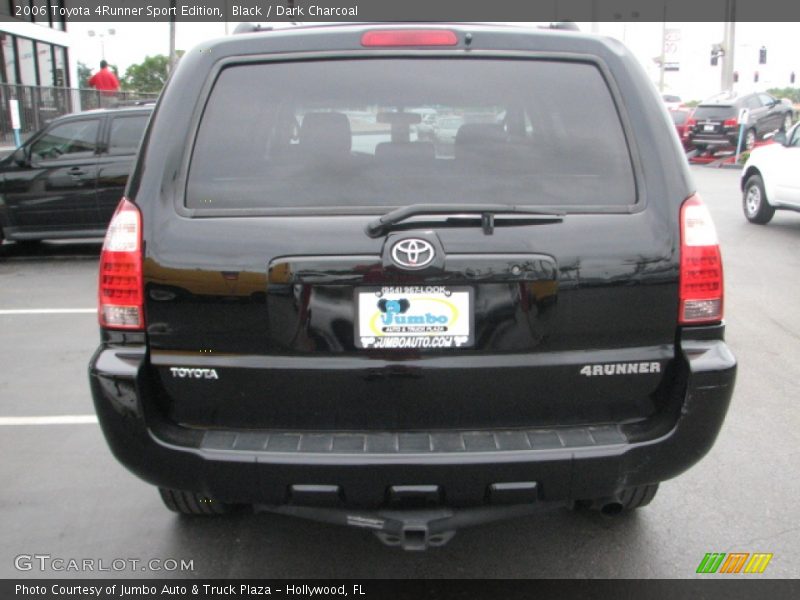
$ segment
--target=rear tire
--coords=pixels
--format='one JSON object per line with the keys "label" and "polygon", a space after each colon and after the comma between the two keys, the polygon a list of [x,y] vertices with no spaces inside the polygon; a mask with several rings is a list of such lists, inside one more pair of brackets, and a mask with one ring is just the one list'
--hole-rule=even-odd
{"label": "rear tire", "polygon": [[172,511],[180,514],[202,516],[227,514],[231,512],[233,507],[230,505],[219,502],[201,494],[190,492],[168,489],[159,487],[159,492],[162,500],[167,508]]}
{"label": "rear tire", "polygon": [[763,225],[768,223],[774,217],[775,209],[768,202],[762,179],[759,175],[754,174],[748,178],[745,184],[743,196],[743,209],[745,216],[751,223]]}

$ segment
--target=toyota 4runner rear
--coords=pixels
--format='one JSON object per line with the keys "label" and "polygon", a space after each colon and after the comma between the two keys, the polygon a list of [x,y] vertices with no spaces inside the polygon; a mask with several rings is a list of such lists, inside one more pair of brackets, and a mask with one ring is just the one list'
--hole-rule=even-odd
{"label": "toyota 4runner rear", "polygon": [[[411,549],[443,544],[459,526],[528,513],[538,507],[583,504],[611,513],[646,505],[660,483],[688,469],[710,449],[722,423],[734,385],[735,361],[724,341],[722,263],[713,224],[695,190],[669,116],[645,74],[624,47],[611,40],[573,33],[491,26],[347,25],[252,33],[214,42],[184,56],[159,100],[126,192],[108,231],[100,261],[99,312],[102,341],[90,364],[91,389],[104,434],[120,462],[159,489],[168,507],[184,514],[221,513],[240,505],[371,529],[385,542]],[[417,136],[423,113],[455,123],[452,136]]]}

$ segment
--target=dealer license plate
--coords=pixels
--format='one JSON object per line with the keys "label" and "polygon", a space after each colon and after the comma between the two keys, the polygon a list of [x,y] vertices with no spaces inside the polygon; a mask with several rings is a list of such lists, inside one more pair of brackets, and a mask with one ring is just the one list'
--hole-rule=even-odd
{"label": "dealer license plate", "polygon": [[355,343],[358,348],[397,349],[464,348],[474,346],[473,303],[473,289],[468,287],[435,286],[401,286],[392,286],[355,288],[356,312]]}

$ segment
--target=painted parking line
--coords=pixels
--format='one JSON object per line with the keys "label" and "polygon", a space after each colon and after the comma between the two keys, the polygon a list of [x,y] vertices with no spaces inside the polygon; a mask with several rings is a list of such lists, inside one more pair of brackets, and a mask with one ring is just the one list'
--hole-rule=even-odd
{"label": "painted parking line", "polygon": [[54,308],[52,309],[0,309],[0,316],[7,315],[26,315],[49,314],[96,314],[97,310],[96,308]]}
{"label": "painted parking line", "polygon": [[61,415],[57,416],[33,416],[11,417],[0,417],[0,426],[15,426],[38,425],[60,425],[83,424],[96,424],[98,420],[96,415]]}

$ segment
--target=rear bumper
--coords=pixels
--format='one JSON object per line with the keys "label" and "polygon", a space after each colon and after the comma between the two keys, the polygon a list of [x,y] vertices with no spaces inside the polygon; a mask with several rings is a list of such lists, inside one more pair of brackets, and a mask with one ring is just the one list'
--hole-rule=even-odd
{"label": "rear bumper", "polygon": [[717,340],[685,340],[682,344],[688,381],[682,389],[679,409],[657,427],[641,431],[614,425],[592,427],[415,433],[212,431],[184,428],[167,421],[157,411],[147,373],[144,348],[100,346],[89,366],[91,388],[101,427],[115,457],[136,475],[157,486],[200,492],[221,501],[280,506],[295,504],[373,508],[405,502],[458,507],[529,503],[533,501],[559,502],[615,496],[625,488],[666,480],[683,472],[709,451],[722,424],[732,394],[736,369],[735,359],[723,341]]}
{"label": "rear bumper", "polygon": [[738,129],[735,132],[723,134],[712,134],[708,135],[698,134],[689,134],[688,139],[689,142],[694,145],[709,146],[719,147],[720,146],[736,146],[738,142]]}

